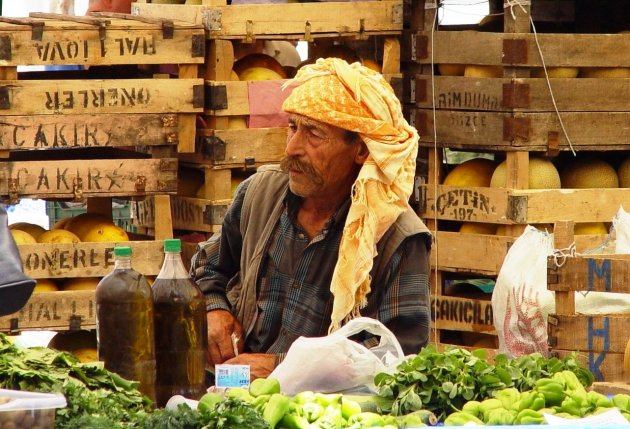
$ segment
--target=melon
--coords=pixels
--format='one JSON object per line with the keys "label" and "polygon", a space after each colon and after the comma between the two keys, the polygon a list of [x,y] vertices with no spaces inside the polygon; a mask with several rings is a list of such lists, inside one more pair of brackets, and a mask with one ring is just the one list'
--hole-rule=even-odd
{"label": "melon", "polygon": [[476,234],[495,235],[497,228],[496,224],[483,223],[471,222],[464,222],[460,227],[459,232],[462,233],[472,234]]}
{"label": "melon", "polygon": [[252,80],[262,80],[283,79],[287,78],[286,72],[280,63],[275,59],[268,55],[260,53],[254,53],[245,56],[234,63],[233,70],[241,81]]}
{"label": "melon", "polygon": [[365,58],[362,61],[364,66],[378,73],[382,73],[382,66],[377,62],[371,59]]}
{"label": "melon", "polygon": [[82,240],[86,242],[114,242],[129,241],[129,237],[126,231],[122,228],[110,222],[104,222],[95,225],[84,235]]}
{"label": "melon", "polygon": [[615,188],[619,187],[619,181],[616,170],[607,162],[596,158],[582,158],[575,159],[570,163],[566,165],[561,174],[562,188],[574,189],[597,188]]}
{"label": "melon", "polygon": [[503,76],[503,70],[501,66],[475,65],[466,65],[464,73],[464,76],[468,77],[487,78],[499,78]]}
{"label": "melon", "polygon": [[12,236],[14,240],[17,245],[29,244],[33,244],[37,243],[37,239],[30,234],[24,231],[17,229],[11,229],[10,231]]}
{"label": "melon", "polygon": [[51,229],[65,229],[66,226],[72,218],[73,217],[65,217],[67,218],[62,218],[55,222]]}
{"label": "melon", "polygon": [[275,80],[284,79],[286,78],[273,70],[262,67],[252,67],[242,71],[238,76],[240,80],[245,81],[270,80]]}
{"label": "melon", "polygon": [[39,238],[38,243],[52,243],[56,244],[67,243],[77,243],[82,240],[75,234],[70,231],[64,230],[53,229],[45,232]]}
{"label": "melon", "polygon": [[442,185],[452,186],[473,187],[486,187],[490,185],[490,180],[495,167],[495,163],[489,159],[483,158],[474,158],[463,162],[455,167],[445,178]]}
{"label": "melon", "polygon": [[60,288],[61,290],[66,291],[92,290],[95,290],[100,280],[100,277],[79,277],[75,278],[70,278],[61,283]]}
{"label": "melon", "polygon": [[31,223],[25,222],[17,222],[19,223],[14,223],[9,226],[10,231],[15,229],[23,231],[29,234],[36,239],[43,233],[47,230],[39,225]]}
{"label": "melon", "polygon": [[630,188],[630,157],[626,157],[619,166],[617,171],[619,183],[619,187],[624,188]]}
{"label": "melon", "polygon": [[440,75],[445,76],[464,76],[466,67],[466,65],[462,64],[438,64],[438,70]]}
{"label": "melon", "polygon": [[99,213],[83,213],[71,218],[65,225],[64,229],[73,233],[81,239],[86,234],[96,225],[103,222],[111,222],[111,218]]}
{"label": "melon", "polygon": [[246,129],[248,128],[247,121],[248,116],[230,116],[228,117],[228,121],[227,128],[230,129]]}
{"label": "melon", "polygon": [[584,223],[576,223],[574,226],[574,235],[608,235],[608,230],[604,222],[586,222]]}
{"label": "melon", "polygon": [[[547,74],[549,78],[576,78],[578,75],[579,69],[575,67],[547,67]],[[531,77],[536,78],[545,78],[545,73],[543,67],[537,67],[532,69]]]}
{"label": "melon", "polygon": [[630,78],[630,68],[622,67],[601,67],[597,68],[586,68],[580,69],[579,77],[583,78]]}
{"label": "melon", "polygon": [[[561,183],[560,176],[554,164],[549,160],[545,158],[533,157],[529,159],[529,176],[528,189],[557,189],[561,187]],[[502,188],[506,187],[507,161],[503,161],[496,168],[492,175],[490,186],[496,188]]]}
{"label": "melon", "polygon": [[35,287],[32,293],[50,292],[54,292],[59,290],[59,289],[56,283],[50,279],[38,279],[37,278]]}

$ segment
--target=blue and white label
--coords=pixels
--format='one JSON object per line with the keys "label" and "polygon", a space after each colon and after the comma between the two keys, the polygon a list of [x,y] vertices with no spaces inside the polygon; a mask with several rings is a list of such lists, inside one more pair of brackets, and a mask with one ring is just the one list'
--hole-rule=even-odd
{"label": "blue and white label", "polygon": [[235,387],[248,388],[250,384],[250,365],[239,365],[221,364],[215,366],[215,386],[218,388],[231,388]]}

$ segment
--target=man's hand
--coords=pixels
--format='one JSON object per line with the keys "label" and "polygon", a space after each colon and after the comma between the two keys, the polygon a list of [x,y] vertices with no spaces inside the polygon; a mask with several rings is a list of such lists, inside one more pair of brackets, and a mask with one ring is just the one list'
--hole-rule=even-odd
{"label": "man's hand", "polygon": [[276,356],[272,354],[256,353],[245,353],[223,362],[226,364],[237,364],[241,365],[246,364],[250,365],[250,376],[251,380],[259,378],[265,378],[269,376],[275,367]]}
{"label": "man's hand", "polygon": [[244,341],[243,334],[243,328],[236,318],[228,311],[223,310],[212,310],[207,313],[208,335],[208,357],[210,365],[221,364],[227,360],[235,357],[234,348],[231,337],[234,333],[238,338],[237,346],[239,353],[243,350]]}

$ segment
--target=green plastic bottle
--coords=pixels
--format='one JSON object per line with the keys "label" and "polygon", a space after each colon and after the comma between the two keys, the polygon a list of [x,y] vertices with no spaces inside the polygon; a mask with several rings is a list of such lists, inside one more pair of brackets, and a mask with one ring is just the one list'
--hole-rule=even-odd
{"label": "green plastic bottle", "polygon": [[128,247],[114,247],[114,269],[98,283],[95,294],[96,308],[98,359],[104,362],[105,368],[127,379],[141,382],[138,389],[155,402],[156,359],[154,341],[154,308],[151,287],[144,276],[132,268],[131,259],[132,249]]}
{"label": "green plastic bottle", "polygon": [[181,259],[181,241],[177,239],[166,239],[164,243],[165,258],[161,270],[152,286],[155,311],[155,335],[157,370],[156,386],[157,404],[162,408],[172,396],[178,395],[197,400],[206,392],[205,381],[205,370],[207,351],[207,325],[205,299],[199,287],[190,277]]}

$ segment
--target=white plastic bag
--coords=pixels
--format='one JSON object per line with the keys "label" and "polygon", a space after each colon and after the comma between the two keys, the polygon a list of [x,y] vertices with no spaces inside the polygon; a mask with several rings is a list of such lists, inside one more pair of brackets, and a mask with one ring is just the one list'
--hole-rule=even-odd
{"label": "white plastic bag", "polygon": [[501,268],[492,295],[492,304],[495,328],[498,335],[500,352],[514,357],[539,351],[544,355],[548,355],[547,336],[547,315],[555,310],[553,292],[547,290],[547,259],[553,252],[553,236],[528,225],[522,235],[517,238],[508,251]]}
{"label": "white plastic bag", "polygon": [[621,206],[617,213],[613,219],[614,230],[616,235],[615,250],[615,254],[630,254],[630,213],[627,213]]}
{"label": "white plastic bag", "polygon": [[[350,321],[332,334],[324,337],[299,337],[291,346],[285,358],[276,368],[270,376],[278,379],[284,393],[291,395],[308,390],[326,393],[348,391],[358,391],[375,392],[373,381],[376,374],[383,372],[392,372],[405,357],[400,345],[394,334],[378,320],[365,317],[360,317]],[[363,331],[380,337],[379,345],[369,349],[348,338]]]}

